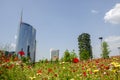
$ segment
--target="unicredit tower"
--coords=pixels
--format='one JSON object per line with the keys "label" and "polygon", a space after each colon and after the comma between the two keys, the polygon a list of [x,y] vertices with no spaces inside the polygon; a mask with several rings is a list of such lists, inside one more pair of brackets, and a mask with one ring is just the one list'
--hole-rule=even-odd
{"label": "unicredit tower", "polygon": [[24,51],[25,55],[23,56],[27,57],[30,57],[31,62],[35,62],[36,47],[36,29],[35,29],[29,24],[22,22],[21,21],[18,33],[17,42],[16,49],[16,53],[17,53],[22,50]]}

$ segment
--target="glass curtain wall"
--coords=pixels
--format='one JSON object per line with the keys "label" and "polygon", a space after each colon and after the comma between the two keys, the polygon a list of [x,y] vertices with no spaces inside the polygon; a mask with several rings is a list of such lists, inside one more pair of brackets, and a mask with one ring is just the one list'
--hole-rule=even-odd
{"label": "glass curtain wall", "polygon": [[16,53],[17,53],[22,50],[24,51],[26,57],[30,57],[32,62],[35,62],[35,58],[36,46],[36,30],[30,25],[26,23],[21,23],[20,26],[18,35],[16,49]]}

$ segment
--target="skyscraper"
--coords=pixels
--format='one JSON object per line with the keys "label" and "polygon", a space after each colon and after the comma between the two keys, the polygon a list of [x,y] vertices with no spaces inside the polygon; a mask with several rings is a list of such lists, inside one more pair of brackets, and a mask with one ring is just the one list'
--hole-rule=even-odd
{"label": "skyscraper", "polygon": [[35,29],[30,25],[26,23],[22,22],[22,16],[21,18],[20,27],[19,28],[17,42],[16,49],[16,53],[17,53],[22,50],[24,51],[25,55],[25,57],[30,57],[31,61],[31,62],[35,62],[36,47],[36,29]]}
{"label": "skyscraper", "polygon": [[59,59],[59,50],[51,49],[50,50],[50,58],[53,62],[54,61]]}

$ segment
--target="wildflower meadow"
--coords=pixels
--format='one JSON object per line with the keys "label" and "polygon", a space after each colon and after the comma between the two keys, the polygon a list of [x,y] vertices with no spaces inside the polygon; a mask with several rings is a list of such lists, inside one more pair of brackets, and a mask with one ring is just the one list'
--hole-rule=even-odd
{"label": "wildflower meadow", "polygon": [[18,57],[16,56],[10,56],[12,55],[5,56],[4,53],[0,52],[0,80],[120,80],[120,56],[117,56],[111,57],[107,59],[100,58],[98,59],[94,59],[90,60],[82,61],[76,58],[71,62],[58,61],[54,61],[42,60],[33,64],[26,60],[26,61],[21,60],[23,59],[18,59]]}

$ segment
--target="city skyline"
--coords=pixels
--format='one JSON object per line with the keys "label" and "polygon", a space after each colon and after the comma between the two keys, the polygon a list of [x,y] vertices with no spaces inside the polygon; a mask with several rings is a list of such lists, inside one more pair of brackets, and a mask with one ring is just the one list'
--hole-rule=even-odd
{"label": "city skyline", "polygon": [[0,27],[1,27],[0,32],[1,39],[0,40],[0,44],[6,44],[10,43],[14,51],[16,42],[18,28],[20,20],[20,15],[22,8],[24,12],[23,15],[23,22],[29,23],[30,24],[36,28],[37,32],[36,38],[37,42],[37,52],[36,56],[37,60],[45,58],[49,58],[49,49],[53,48],[58,49],[61,51],[59,53],[60,57],[63,56],[63,52],[67,49],[71,51],[74,49],[77,54],[78,54],[78,43],[77,39],[80,34],[85,33],[89,33],[91,36],[91,43],[93,50],[93,56],[98,57],[100,57],[100,52],[101,54],[100,47],[100,42],[99,37],[103,37],[103,41],[107,41],[109,45],[109,47],[111,51],[110,55],[119,55],[119,51],[118,48],[120,45],[120,31],[119,33],[120,27],[120,1],[118,0],[111,0],[107,1],[101,0],[100,1],[94,0],[89,0],[91,1],[85,0],[75,0],[77,1],[69,0],[58,0],[60,1],[52,0],[43,0],[45,1],[39,0],[34,1],[32,0],[25,0],[27,1],[21,0],[9,0],[11,1],[3,0],[5,1],[0,1],[0,11],[1,9],[0,22],[1,22]]}

